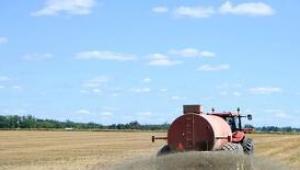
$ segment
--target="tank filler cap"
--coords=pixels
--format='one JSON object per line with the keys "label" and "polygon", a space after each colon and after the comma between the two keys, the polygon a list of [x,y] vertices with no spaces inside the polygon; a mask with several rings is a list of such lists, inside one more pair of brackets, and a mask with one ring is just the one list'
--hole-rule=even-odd
{"label": "tank filler cap", "polygon": [[201,114],[202,112],[201,105],[183,105],[183,113],[186,114],[192,113]]}

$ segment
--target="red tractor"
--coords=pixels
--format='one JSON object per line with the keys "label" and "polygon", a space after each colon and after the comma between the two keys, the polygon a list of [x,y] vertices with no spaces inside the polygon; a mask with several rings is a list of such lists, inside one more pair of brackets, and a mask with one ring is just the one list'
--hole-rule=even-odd
{"label": "red tractor", "polygon": [[183,110],[183,115],[175,119],[169,127],[167,137],[158,137],[152,136],[152,142],[155,142],[156,139],[163,139],[167,140],[167,144],[162,147],[158,153],[158,155],[162,155],[174,152],[191,151],[216,151],[220,150],[236,152],[243,152],[247,154],[252,154],[254,149],[254,145],[251,138],[247,138],[245,134],[251,132],[248,127],[248,130],[243,129],[241,119],[245,117],[252,121],[252,115],[240,115],[240,109],[238,108],[236,113],[230,112],[217,113],[213,108],[211,113],[203,113],[200,105],[184,105]]}

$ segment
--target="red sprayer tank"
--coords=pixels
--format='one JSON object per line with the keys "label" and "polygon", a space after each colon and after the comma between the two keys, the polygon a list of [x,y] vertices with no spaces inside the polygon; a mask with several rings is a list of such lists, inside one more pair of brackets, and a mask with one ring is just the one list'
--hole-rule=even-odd
{"label": "red sprayer tank", "polygon": [[197,150],[201,151],[216,150],[220,149],[226,143],[231,142],[232,131],[229,125],[220,117],[213,115],[207,115],[200,113],[185,113],[185,114],[177,118],[171,125],[168,132],[167,142],[171,149],[182,150]]}

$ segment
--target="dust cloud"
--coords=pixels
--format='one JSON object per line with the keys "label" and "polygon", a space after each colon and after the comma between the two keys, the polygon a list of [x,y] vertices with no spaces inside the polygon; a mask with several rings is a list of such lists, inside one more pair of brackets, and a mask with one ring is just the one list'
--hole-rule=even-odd
{"label": "dust cloud", "polygon": [[[129,162],[123,163],[118,164],[113,167],[107,168],[107,170],[287,170],[292,169],[267,160],[262,158],[258,158],[242,154],[222,152],[186,152],[184,153],[172,154],[164,156],[147,158],[140,158]],[[93,170],[99,170],[104,168],[98,167],[94,167]]]}

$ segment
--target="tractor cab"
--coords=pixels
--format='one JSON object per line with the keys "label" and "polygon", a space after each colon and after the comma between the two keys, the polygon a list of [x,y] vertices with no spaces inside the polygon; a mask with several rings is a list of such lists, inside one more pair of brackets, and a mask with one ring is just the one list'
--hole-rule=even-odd
{"label": "tractor cab", "polygon": [[[213,115],[215,115],[221,117],[230,125],[232,132],[243,131],[244,131],[244,129],[242,125],[242,118],[247,118],[248,120],[252,120],[252,115],[250,114],[246,115],[242,115],[240,114],[240,110],[238,107],[237,112],[230,112],[216,113],[213,107],[212,111],[213,112],[208,114]],[[249,131],[249,128],[247,128],[247,131]]]}

